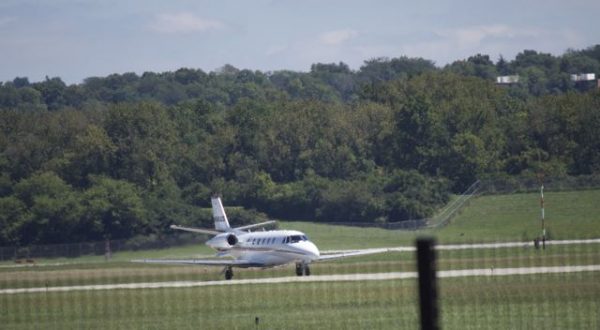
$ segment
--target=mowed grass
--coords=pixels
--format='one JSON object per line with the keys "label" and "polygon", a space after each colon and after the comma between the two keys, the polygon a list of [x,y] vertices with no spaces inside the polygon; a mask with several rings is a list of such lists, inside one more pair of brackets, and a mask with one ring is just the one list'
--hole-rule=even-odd
{"label": "mowed grass", "polygon": [[[187,329],[255,329],[255,317],[259,318],[258,329],[418,329],[418,299],[415,279],[380,281],[276,284],[266,285],[236,285],[175,289],[155,289],[84,291],[12,295],[0,295],[1,310],[0,321],[4,329],[29,329],[42,327],[46,329],[100,328]],[[600,279],[597,272],[530,276],[480,277],[441,279],[439,283],[441,323],[444,329],[508,329],[531,328],[556,329],[597,329],[600,325],[598,310],[600,310]]]}
{"label": "mowed grass", "polygon": [[[407,245],[413,245],[416,238],[422,236],[434,236],[440,244],[507,241],[531,241],[542,234],[540,199],[539,193],[524,193],[520,194],[479,196],[471,200],[468,205],[445,226],[441,228],[413,231],[388,230],[376,228],[361,228],[319,224],[308,222],[281,222],[281,227],[294,229],[306,232],[321,249],[353,249]],[[583,191],[559,192],[544,192],[545,222],[547,238],[556,240],[573,239],[600,238],[600,190],[587,190]]]}
{"label": "mowed grass", "polygon": [[[34,294],[0,294],[0,328],[14,329],[46,328],[51,329],[92,328],[218,329],[223,328],[246,329],[255,327],[255,316],[260,318],[259,329],[332,329],[353,328],[418,329],[416,280],[391,280],[385,281],[273,284],[269,285],[239,285],[174,289],[108,290]],[[443,329],[511,328],[599,329],[600,276],[598,272],[568,274],[440,279],[441,314]],[[541,233],[538,194],[518,194],[476,197],[448,226],[439,229],[419,231],[402,231],[281,221],[280,228],[302,230],[323,250],[356,249],[413,245],[418,236],[435,236],[440,244],[509,241],[529,242]],[[197,244],[166,249],[115,253],[111,261],[104,261],[102,256],[37,261],[59,265],[18,268],[0,268],[0,289],[53,286],[174,281],[205,281],[222,280],[221,268],[135,264],[127,261],[139,258],[181,258],[207,256],[213,253],[207,246]],[[521,247],[495,249],[438,251],[438,270],[600,264],[600,244],[548,246],[546,250],[537,250],[525,244]],[[545,195],[547,227],[550,239],[600,238],[600,191],[554,192]],[[313,275],[416,271],[414,252],[393,252],[312,264]],[[235,279],[294,276],[293,265],[268,269],[235,269]]]}
{"label": "mowed grass", "polygon": [[[405,231],[318,224],[307,222],[280,222],[280,228],[296,229],[307,233],[321,250],[353,249],[400,246],[413,246],[416,238],[420,236],[435,236],[440,244],[449,243],[470,243],[492,241],[518,241],[529,242],[541,232],[539,217],[539,194],[520,194],[476,197],[448,226],[439,229],[419,231]],[[116,283],[176,280],[222,280],[221,268],[210,267],[130,264],[129,260],[139,258],[193,258],[213,255],[213,251],[203,244],[185,246],[154,250],[117,252],[108,263],[102,256],[95,256],[67,259],[51,259],[38,261],[38,263],[60,263],[56,266],[13,268],[0,268],[0,288]],[[495,264],[495,267],[513,267],[523,265],[548,266],[598,263],[600,244],[591,245],[553,246],[544,251],[522,248],[451,251],[440,251],[440,269],[453,269]],[[600,237],[600,202],[600,190],[548,193],[545,195],[547,226],[550,238],[557,239],[588,238]],[[313,264],[313,274],[331,274],[352,271],[365,273],[378,271],[377,263],[393,265],[394,271],[410,271],[414,269],[414,253],[386,253],[377,255],[348,258],[333,262]],[[236,278],[249,278],[275,276],[288,276],[293,273],[293,265],[267,270],[236,270]],[[343,264],[354,265],[347,269]]]}
{"label": "mowed grass", "polygon": [[[30,269],[1,269],[0,274],[0,289],[18,288],[68,286],[79,285],[154,282],[181,281],[208,281],[223,280],[223,275],[220,267],[140,264],[134,263],[107,263],[109,264],[72,265],[45,267],[37,267]],[[495,249],[475,249],[438,251],[438,270],[446,270],[483,268],[501,268],[582,265],[600,264],[600,244],[550,245],[546,250],[537,250],[532,247],[522,247]],[[311,265],[313,275],[373,273],[394,272],[410,272],[416,270],[415,252],[389,252],[379,254],[353,257],[330,262],[315,263]],[[294,276],[294,264],[266,269],[235,269],[235,279],[265,278],[289,276]]]}
{"label": "mowed grass", "polygon": [[[280,221],[279,228],[299,230],[306,233],[317,245],[322,250],[356,249],[401,246],[413,246],[416,238],[423,236],[434,236],[440,244],[510,241],[530,242],[541,234],[539,193],[496,195],[475,197],[447,226],[441,228],[415,231],[407,231],[320,224],[311,222],[291,221]],[[548,238],[557,240],[564,239],[600,238],[600,190],[588,190],[565,192],[545,192],[546,225]],[[163,249],[136,251],[126,251],[114,253],[111,262],[127,262],[132,259],[151,258],[191,258],[211,255],[215,252],[202,243]],[[84,264],[98,263],[105,265],[111,263],[105,261],[103,256],[86,256],[78,258],[57,258],[36,260],[37,263]],[[10,265],[10,262],[5,262],[1,265]]]}
{"label": "mowed grass", "polygon": [[[539,193],[524,193],[522,194],[481,196],[471,200],[469,205],[445,227],[429,232],[438,238],[440,242],[486,241],[531,240],[542,235],[540,197]],[[557,192],[546,191],[544,194],[545,224],[548,238],[557,240],[591,238],[600,238],[600,190],[585,190],[583,191]]]}

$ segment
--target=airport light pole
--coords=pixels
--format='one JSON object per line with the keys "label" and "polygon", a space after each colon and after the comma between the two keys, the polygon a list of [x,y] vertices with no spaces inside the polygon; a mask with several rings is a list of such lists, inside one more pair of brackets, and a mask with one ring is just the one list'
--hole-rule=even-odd
{"label": "airport light pole", "polygon": [[544,197],[544,192],[543,194],[544,189],[543,178],[543,173],[538,174],[538,179],[540,183],[540,197],[541,217],[542,237],[542,248],[545,250],[546,235],[545,222]]}

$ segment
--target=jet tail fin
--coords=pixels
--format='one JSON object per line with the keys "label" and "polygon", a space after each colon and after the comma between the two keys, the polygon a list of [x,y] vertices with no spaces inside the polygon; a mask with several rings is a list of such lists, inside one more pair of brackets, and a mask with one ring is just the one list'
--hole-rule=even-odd
{"label": "jet tail fin", "polygon": [[211,199],[212,207],[212,211],[215,228],[217,231],[224,232],[230,231],[231,229],[221,201],[220,197],[212,197]]}
{"label": "jet tail fin", "polygon": [[260,223],[243,226],[235,228],[231,228],[223,206],[220,197],[211,197],[212,209],[213,217],[216,231],[220,232],[239,231],[243,231],[259,227],[263,227],[277,222],[274,220],[268,221]]}

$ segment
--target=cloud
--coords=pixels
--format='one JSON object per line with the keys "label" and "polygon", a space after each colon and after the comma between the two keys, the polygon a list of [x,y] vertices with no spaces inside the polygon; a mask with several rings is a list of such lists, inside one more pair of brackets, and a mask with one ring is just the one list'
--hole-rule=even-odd
{"label": "cloud", "polygon": [[164,33],[182,33],[205,32],[211,30],[216,30],[224,28],[225,26],[221,21],[201,18],[191,13],[181,12],[183,13],[169,14],[161,14],[156,16],[155,21],[151,24],[150,28],[156,31]]}
{"label": "cloud", "polygon": [[399,43],[397,52],[411,56],[416,56],[434,60],[437,64],[446,64],[478,53],[490,55],[494,57],[501,54],[506,58],[510,58],[525,49],[535,49],[539,51],[559,54],[565,50],[564,45],[570,45],[574,47],[585,43],[583,37],[571,29],[554,29],[550,30],[532,26],[512,26],[504,24],[491,24],[487,25],[466,26],[457,28],[437,29],[422,38],[408,42]]}
{"label": "cloud", "polygon": [[280,54],[286,51],[289,47],[285,45],[273,45],[269,47],[268,47],[265,53],[265,55],[270,56]]}
{"label": "cloud", "polygon": [[506,39],[529,38],[534,38],[538,37],[544,32],[539,29],[533,28],[515,28],[505,25],[497,24],[495,25],[487,25],[467,27],[452,29],[444,29],[435,31],[435,33],[448,42],[450,42],[460,47],[469,47],[478,45],[487,40],[492,39]]}
{"label": "cloud", "polygon": [[332,46],[336,46],[341,44],[349,40],[358,36],[358,32],[354,30],[350,29],[344,29],[340,30],[336,30],[323,33],[319,35],[318,39],[321,44]]}
{"label": "cloud", "polygon": [[18,20],[14,17],[0,17],[0,27],[11,24],[12,23]]}

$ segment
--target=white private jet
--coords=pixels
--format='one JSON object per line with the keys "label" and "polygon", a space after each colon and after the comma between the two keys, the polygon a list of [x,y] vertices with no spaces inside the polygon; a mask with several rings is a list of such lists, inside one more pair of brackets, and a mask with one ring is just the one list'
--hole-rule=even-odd
{"label": "white private jet", "polygon": [[213,197],[211,201],[215,230],[183,227],[172,225],[172,229],[198,233],[217,235],[204,243],[217,251],[217,257],[233,257],[233,259],[148,259],[132,260],[132,262],[170,264],[177,264],[217,266],[224,266],[225,280],[233,279],[233,267],[247,268],[252,267],[267,268],[296,262],[296,273],[299,277],[303,275],[310,276],[309,264],[316,261],[328,260],[360,255],[386,252],[386,249],[373,249],[366,251],[359,251],[322,255],[314,243],[302,232],[293,230],[249,231],[251,229],[275,223],[277,221],[269,221],[235,228],[231,228],[219,197]]}

